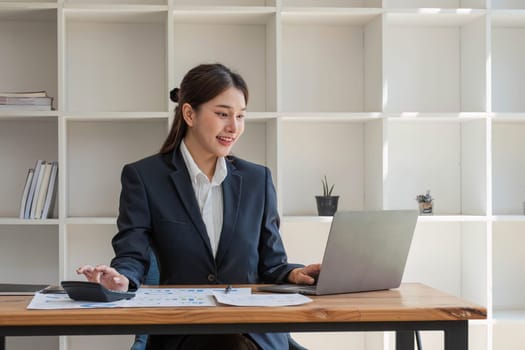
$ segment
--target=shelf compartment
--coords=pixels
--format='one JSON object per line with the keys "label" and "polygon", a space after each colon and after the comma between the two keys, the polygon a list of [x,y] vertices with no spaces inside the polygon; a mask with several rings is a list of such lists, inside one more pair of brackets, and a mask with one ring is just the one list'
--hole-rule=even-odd
{"label": "shelf compartment", "polygon": [[143,5],[129,4],[93,3],[66,3],[63,8],[67,19],[79,21],[90,22],[125,23],[165,23],[168,7],[167,5],[142,4]]}
{"label": "shelf compartment", "polygon": [[493,222],[493,300],[494,310],[525,310],[525,296],[523,292],[525,285],[525,258],[522,247],[525,240],[523,233],[525,229],[525,222]]}
{"label": "shelf compartment", "polygon": [[261,7],[265,6],[270,7],[276,7],[276,0],[174,0],[175,7],[180,7],[189,6],[193,7],[198,6],[210,6],[233,7],[240,6],[247,7]]}
{"label": "shelf compartment", "polygon": [[6,337],[6,341],[5,341],[7,349],[26,349],[37,348],[40,350],[53,350],[60,349],[60,336],[33,336],[31,337]]}
{"label": "shelf compartment", "polygon": [[500,121],[495,119],[492,128],[492,161],[493,213],[496,215],[523,215],[525,210],[524,206],[525,198],[525,161],[523,160],[522,151],[525,146],[525,117],[520,122],[516,120],[512,122]]}
{"label": "shelf compartment", "polygon": [[236,143],[232,150],[233,155],[246,160],[269,167],[272,173],[275,185],[277,176],[277,151],[276,147],[277,123],[276,119],[262,120],[253,119],[255,120],[246,120],[244,133]]}
{"label": "shelf compartment", "polygon": [[494,11],[492,18],[492,89],[492,110],[495,112],[510,112],[512,113],[525,111],[525,103],[520,92],[525,88],[525,70],[521,64],[525,58],[525,44],[523,39],[525,38],[525,11],[514,12],[504,11]]}
{"label": "shelf compartment", "polygon": [[493,315],[493,319],[495,324],[502,323],[502,324],[507,323],[511,323],[516,324],[525,322],[525,309],[495,309]]}
{"label": "shelf compartment", "polygon": [[66,268],[64,272],[64,279],[69,280],[84,280],[84,277],[76,274],[75,269],[83,265],[88,264],[94,266],[101,264],[109,265],[114,256],[114,252],[112,246],[111,241],[113,237],[117,232],[117,228],[116,224],[108,225],[95,225],[69,224],[65,226],[66,245],[65,262]]}
{"label": "shelf compartment", "polygon": [[321,180],[325,174],[330,184],[335,184],[333,195],[340,195],[338,210],[380,209],[382,204],[382,119],[372,119],[361,121],[293,121],[283,120],[279,125],[279,184],[281,211],[285,216],[317,215],[315,196],[322,194]]}
{"label": "shelf compartment", "polygon": [[2,256],[2,264],[0,264],[0,275],[3,283],[25,283],[48,284],[58,284],[59,276],[59,230],[58,225],[0,225],[0,240],[9,244],[0,244],[0,256]]}
{"label": "shelf compartment", "polygon": [[202,7],[190,6],[183,7],[176,7],[173,12],[173,16],[175,23],[198,24],[196,23],[204,24],[208,23],[217,24],[254,25],[268,24],[276,14],[276,7],[261,7],[239,6],[231,7],[209,6]]}
{"label": "shelf compartment", "polygon": [[439,11],[435,13],[422,14],[418,12],[394,12],[386,14],[385,35],[385,65],[384,78],[385,94],[383,98],[384,112],[486,112],[486,64],[488,57],[486,41],[486,17],[483,10],[475,10],[471,13],[457,13],[453,11]]}
{"label": "shelf compartment", "polygon": [[517,350],[521,350],[523,342],[525,342],[525,334],[523,331],[524,324],[522,318],[521,322],[501,322],[499,321],[494,324],[493,331],[493,349]]}
{"label": "shelf compartment", "polygon": [[494,9],[525,9],[525,3],[521,0],[491,0],[491,7]]}
{"label": "shelf compartment", "polygon": [[[372,9],[363,11],[355,11],[351,9],[317,11],[307,10],[282,11],[282,43],[279,49],[282,53],[282,77],[281,110],[285,112],[377,112],[382,110],[382,23],[381,15]],[[327,54],[337,52],[337,55]]]}
{"label": "shelf compartment", "polygon": [[2,47],[2,54],[0,72],[0,91],[4,92],[27,91],[46,91],[48,95],[54,98],[54,105],[56,108],[58,102],[57,47],[57,14],[56,3],[50,8],[44,4],[37,4],[33,6],[27,6],[23,3],[8,6],[0,2],[0,47]]}
{"label": "shelf compartment", "polygon": [[487,191],[487,157],[486,153],[487,135],[486,119],[475,120],[438,121],[432,120],[405,121],[397,119],[389,119],[387,149],[386,159],[387,163],[385,197],[386,209],[417,209],[416,195],[429,190],[434,198],[434,215],[485,215],[487,211],[486,201]]}
{"label": "shelf compartment", "polygon": [[74,8],[64,9],[65,17],[65,59],[68,63],[65,67],[65,89],[66,112],[115,112],[168,111],[166,44],[167,12],[159,10],[149,10],[141,11],[135,7],[131,8],[113,9]]}
{"label": "shelf compartment", "polygon": [[66,7],[70,5],[78,5],[76,4],[85,5],[135,5],[140,6],[159,5],[163,5],[167,6],[167,2],[170,0],[64,0],[64,4]]}
{"label": "shelf compartment", "polygon": [[389,8],[437,8],[454,9],[458,8],[467,9],[482,9],[486,8],[486,0],[383,0],[384,7]]}
{"label": "shelf compartment", "polygon": [[419,282],[447,292],[486,307],[488,303],[487,288],[487,235],[486,224],[481,222],[461,222],[457,223],[433,222],[418,222],[416,227],[403,278],[403,282]]}
{"label": "shelf compartment", "polygon": [[0,202],[0,217],[11,218],[18,218],[19,214],[21,199],[29,167],[34,168],[36,161],[40,159],[48,161],[58,160],[58,119],[55,117],[46,117],[32,118],[31,117],[19,119],[0,119],[0,159],[3,164],[7,164],[10,166],[4,166],[2,172],[2,178],[0,189],[2,199]]}
{"label": "shelf compartment", "polygon": [[489,345],[489,335],[488,326],[482,322],[478,323],[476,319],[472,321],[469,321],[469,335],[468,342],[471,349],[484,350],[493,349]]}
{"label": "shelf compartment", "polygon": [[125,349],[129,348],[131,343],[132,345],[135,339],[134,335],[92,335],[88,336],[68,336],[65,341],[66,349],[86,349],[86,347],[93,348],[100,350]]}
{"label": "shelf compartment", "polygon": [[323,7],[346,8],[382,8],[381,0],[282,0],[282,6],[286,8],[287,7]]}
{"label": "shelf compartment", "polygon": [[[276,20],[275,9],[247,8],[238,8],[234,11],[222,11],[218,9],[206,11],[195,11],[175,10],[173,14],[174,28],[174,61],[175,81],[178,86],[186,72],[198,63],[212,63],[219,62],[242,75],[246,81],[250,91],[249,110],[255,112],[276,112]],[[196,41],[201,44],[195,46]]]}
{"label": "shelf compartment", "polygon": [[347,26],[365,26],[376,19],[378,19],[383,12],[381,9],[369,8],[350,8],[312,7],[301,7],[297,8],[291,7],[285,7],[281,12],[283,23],[287,24],[310,25]]}
{"label": "shelf compartment", "polygon": [[288,261],[307,265],[317,263],[322,263],[323,256],[329,233],[331,222],[323,221],[316,222],[312,221],[307,222],[283,220],[280,229],[281,235],[288,257]]}
{"label": "shelf compartment", "polygon": [[66,120],[66,140],[67,144],[66,159],[67,215],[73,217],[115,217],[118,212],[118,202],[120,190],[120,176],[123,165],[156,153],[167,135],[167,119],[157,119],[106,121],[100,120],[88,121]]}

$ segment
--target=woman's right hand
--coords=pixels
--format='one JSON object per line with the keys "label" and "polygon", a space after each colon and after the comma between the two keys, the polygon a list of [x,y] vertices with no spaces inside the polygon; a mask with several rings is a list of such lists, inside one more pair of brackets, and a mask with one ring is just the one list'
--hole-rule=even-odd
{"label": "woman's right hand", "polygon": [[121,274],[115,269],[105,265],[98,265],[94,267],[90,265],[85,265],[77,268],[76,273],[80,275],[81,273],[86,277],[88,281],[93,282],[99,283],[106,288],[112,290],[127,291],[129,287],[129,281],[127,277]]}

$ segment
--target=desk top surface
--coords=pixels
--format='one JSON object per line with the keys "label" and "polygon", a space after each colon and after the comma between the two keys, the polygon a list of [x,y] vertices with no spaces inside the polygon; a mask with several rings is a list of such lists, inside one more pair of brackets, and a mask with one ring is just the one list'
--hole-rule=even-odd
{"label": "desk top surface", "polygon": [[[301,306],[281,307],[242,307],[230,306],[163,308],[121,308],[99,309],[49,310],[26,310],[32,296],[0,296],[0,326],[109,325],[197,324],[259,323],[316,322],[437,321],[480,319],[486,319],[486,309],[451,295],[421,284],[407,283],[396,289],[381,291],[321,296],[312,296],[313,302]],[[256,287],[252,285],[237,285],[234,287]],[[192,286],[168,286],[188,288]]]}

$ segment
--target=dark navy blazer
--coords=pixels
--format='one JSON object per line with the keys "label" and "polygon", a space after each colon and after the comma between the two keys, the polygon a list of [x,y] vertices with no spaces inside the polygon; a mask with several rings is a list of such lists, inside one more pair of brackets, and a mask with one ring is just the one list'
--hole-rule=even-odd
{"label": "dark navy blazer", "polygon": [[[110,265],[129,278],[132,287],[140,286],[149,266],[149,245],[157,254],[160,272],[160,284],[210,284],[277,283],[282,281],[291,270],[302,265],[289,264],[280,236],[276,196],[270,172],[266,167],[245,161],[235,157],[228,157],[227,164],[228,173],[222,185],[224,209],[222,230],[216,257],[213,256],[204,222],[201,215],[188,172],[179,149],[166,154],[158,154],[124,166],[121,179],[122,185],[118,222],[118,231],[112,242],[116,255]],[[284,349],[288,347],[286,334],[279,333],[249,335],[264,349]],[[155,348],[175,349],[181,336],[150,336],[150,343]]]}

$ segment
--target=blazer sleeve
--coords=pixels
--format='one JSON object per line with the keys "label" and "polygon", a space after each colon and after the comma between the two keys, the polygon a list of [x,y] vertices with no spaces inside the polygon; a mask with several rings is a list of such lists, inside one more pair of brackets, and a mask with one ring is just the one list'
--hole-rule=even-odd
{"label": "blazer sleeve", "polygon": [[296,268],[305,266],[300,264],[288,264],[287,257],[281,237],[279,232],[280,220],[277,208],[277,199],[275,189],[272,180],[270,170],[266,167],[265,190],[265,200],[263,220],[261,230],[261,234],[259,246],[259,274],[263,283],[280,283],[284,282],[290,271]]}
{"label": "blazer sleeve", "polygon": [[138,171],[131,165],[127,165],[123,167],[121,178],[122,188],[120,198],[119,211],[119,215],[117,220],[118,232],[111,241],[115,252],[115,256],[110,265],[130,280],[130,290],[139,287],[142,283],[145,274],[149,267],[149,259],[148,250],[150,245],[151,217],[147,196],[144,184]]}

